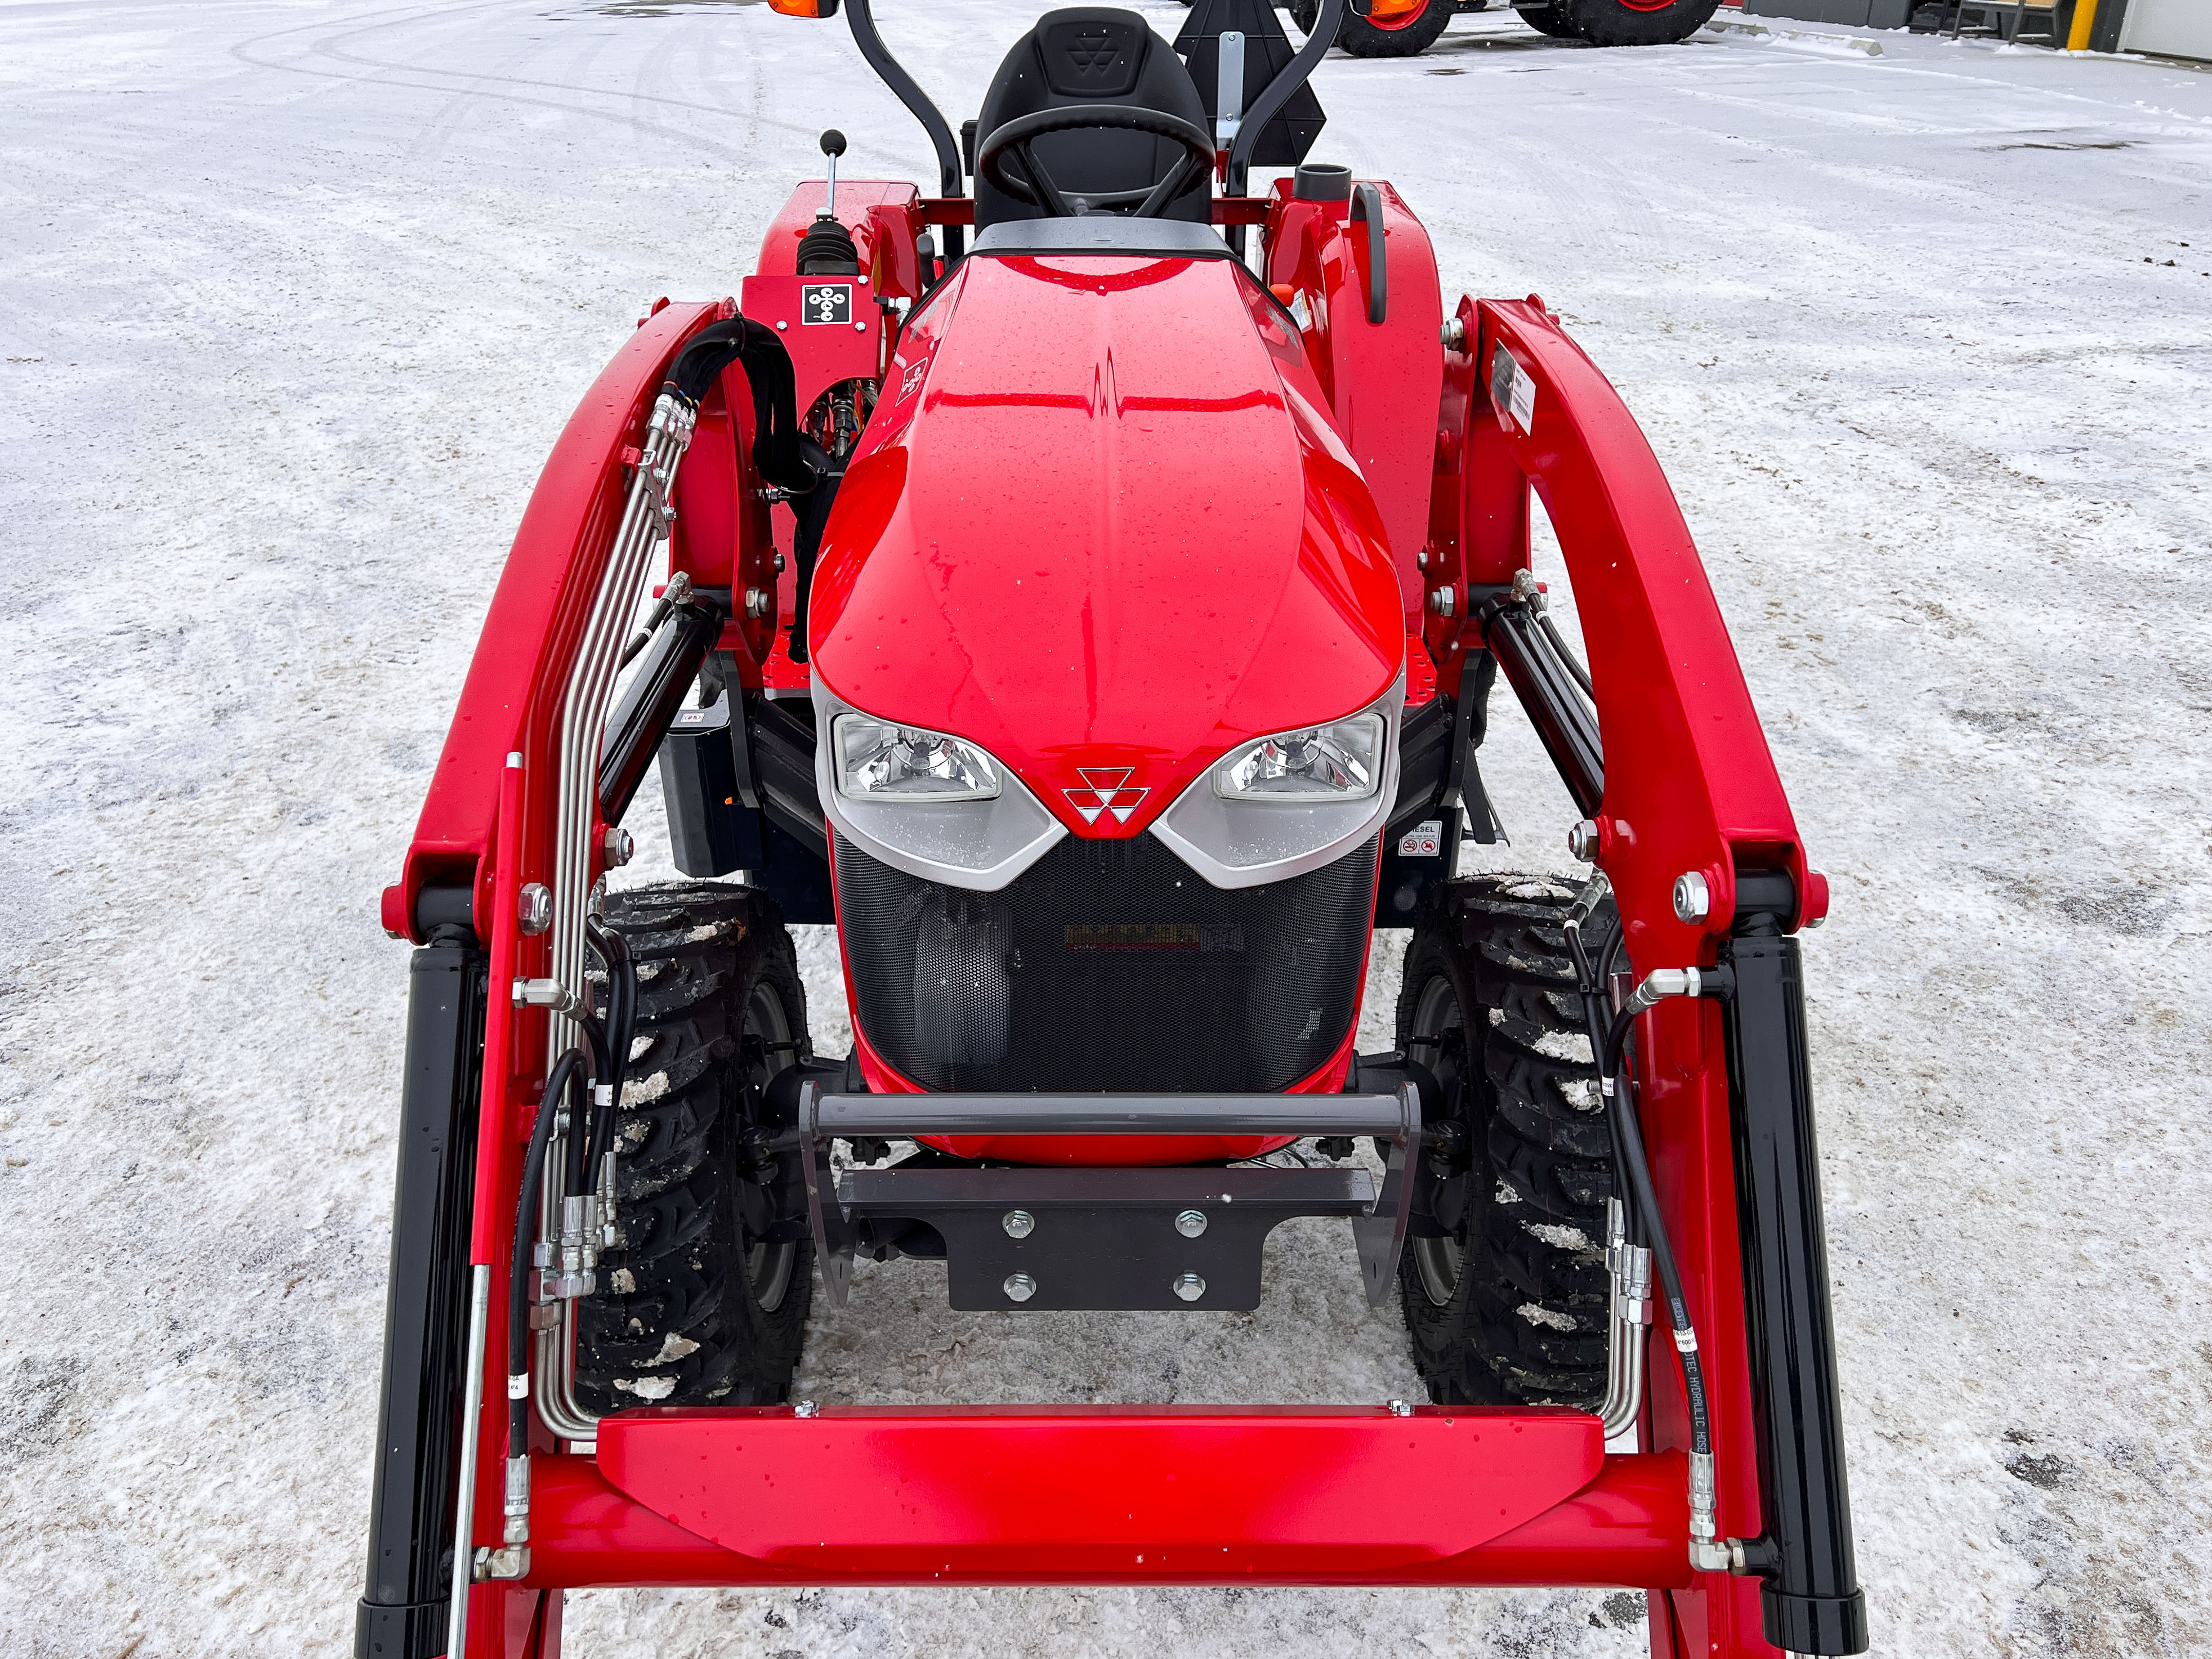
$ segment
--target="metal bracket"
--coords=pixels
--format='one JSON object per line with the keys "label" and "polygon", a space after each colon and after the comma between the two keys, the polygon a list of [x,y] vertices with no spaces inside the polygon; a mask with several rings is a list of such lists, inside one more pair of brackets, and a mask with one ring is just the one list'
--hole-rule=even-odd
{"label": "metal bracket", "polygon": [[831,1159],[832,1138],[822,1133],[820,1120],[821,1089],[811,1079],[800,1084],[798,1117],[801,1137],[801,1163],[817,1261],[833,1307],[845,1306],[852,1275],[856,1231],[837,1190]]}
{"label": "metal bracket", "polygon": [[1383,1184],[1370,1213],[1352,1222],[1369,1304],[1380,1306],[1389,1296],[1408,1228],[1413,1182],[1409,1171],[1419,1148],[1422,1130],[1418,1091],[1412,1082],[1404,1082],[1397,1091],[1401,1119],[1387,1156]]}
{"label": "metal bracket", "polygon": [[[1169,1192],[1161,1180],[1177,1174],[1218,1184],[1230,1193],[1247,1176],[1283,1189],[1272,1196],[1277,1220],[1293,1213],[1351,1214],[1370,1303],[1387,1298],[1408,1226],[1413,1183],[1408,1174],[1421,1137],[1418,1091],[1409,1081],[1391,1095],[866,1095],[826,1094],[811,1079],[799,1085],[798,1123],[810,1225],[831,1305],[846,1304],[863,1207],[872,1215],[906,1212],[888,1191],[896,1170],[853,1181],[842,1191],[830,1159],[833,1139],[962,1134],[1173,1135],[1370,1135],[1391,1140],[1381,1194],[1354,1193],[1340,1171],[1321,1172],[1332,1189],[1292,1194],[1280,1171],[1086,1171],[1105,1181],[1124,1176],[1127,1194],[1067,1188],[1068,1171],[986,1171],[990,1191],[922,1191],[927,1183],[912,1176],[917,1200],[927,1207],[987,1214],[979,1206],[1033,1208],[1054,1205],[1073,1214],[1117,1208],[1180,1210],[1194,1201],[1190,1194]],[[1242,1201],[1266,1212],[1271,1195],[1253,1188]],[[1016,1188],[1023,1182],[1035,1188],[1036,1203],[1021,1206]],[[1073,1305],[1118,1306],[1093,1294]],[[1201,1298],[1178,1291],[1185,1304]]]}

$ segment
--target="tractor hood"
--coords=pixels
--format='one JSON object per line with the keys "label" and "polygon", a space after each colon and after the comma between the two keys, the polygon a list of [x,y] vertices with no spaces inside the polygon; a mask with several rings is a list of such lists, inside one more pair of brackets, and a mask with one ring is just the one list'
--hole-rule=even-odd
{"label": "tractor hood", "polygon": [[828,526],[812,593],[816,702],[949,732],[981,745],[1022,781],[1066,832],[1094,838],[1137,836],[1229,750],[1252,738],[1351,715],[1383,699],[1401,673],[1406,643],[1401,597],[1380,517],[1355,464],[1332,427],[1297,337],[1270,297],[1230,258],[991,256],[979,250],[910,319]]}

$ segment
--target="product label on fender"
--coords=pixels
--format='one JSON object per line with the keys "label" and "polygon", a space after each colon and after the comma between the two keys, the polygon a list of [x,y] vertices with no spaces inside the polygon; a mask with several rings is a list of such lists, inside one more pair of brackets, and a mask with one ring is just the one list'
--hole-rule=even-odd
{"label": "product label on fender", "polygon": [[853,289],[850,283],[804,283],[801,288],[801,320],[804,325],[850,325],[853,320]]}

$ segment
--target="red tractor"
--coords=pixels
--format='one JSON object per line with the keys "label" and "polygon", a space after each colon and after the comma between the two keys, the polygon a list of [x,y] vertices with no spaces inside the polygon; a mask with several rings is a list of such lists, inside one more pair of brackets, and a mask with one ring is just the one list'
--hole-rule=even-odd
{"label": "red tractor", "polygon": [[[1295,55],[1264,9],[1214,21],[1185,61],[1133,12],[1082,7],[1043,16],[993,79],[969,148],[884,47],[866,0],[844,0],[856,42],[932,137],[939,187],[836,178],[799,188],[732,300],[655,304],[577,409],[524,513],[385,925],[415,951],[363,1656],[552,1655],[566,1588],[624,1584],[1583,1584],[1648,1590],[1655,1652],[1856,1654],[1868,1643],[1850,1528],[1796,939],[1826,911],[1705,576],[1657,461],[1615,392],[1537,299],[1443,303],[1429,238],[1393,187],[1304,159],[1321,122],[1307,80],[1341,18],[1334,0]],[[941,1259],[954,1309],[1234,1310],[1259,1305],[1267,1233],[1296,1216],[1347,1219],[1365,1296],[1399,1298],[1431,1401],[1315,1407],[820,1407],[787,1398],[818,1279],[836,1320],[858,1260]],[[1500,674],[1565,783],[1587,876],[1455,878],[1462,838],[1495,837],[1477,760]],[[848,1056],[816,1054],[787,924],[836,922],[857,1040]],[[1395,1050],[1355,1053],[1358,1007],[1376,928],[1411,928]],[[605,890],[633,847],[622,822],[656,758],[679,882]],[[1590,658],[1575,660],[1529,566],[1532,487],[1557,530]],[[1250,195],[1255,162],[1296,170]]]}

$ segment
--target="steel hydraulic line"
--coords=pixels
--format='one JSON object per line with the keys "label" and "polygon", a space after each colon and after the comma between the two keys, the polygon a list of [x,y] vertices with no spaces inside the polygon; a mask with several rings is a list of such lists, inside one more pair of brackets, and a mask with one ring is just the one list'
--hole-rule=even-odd
{"label": "steel hydraulic line", "polygon": [[511,1547],[528,1542],[529,1480],[529,1337],[530,1279],[532,1269],[532,1216],[546,1167],[556,1103],[578,1084],[584,1062],[580,1050],[569,1049],[555,1063],[543,1091],[525,1159],[517,1204],[509,1288],[507,1383],[509,1412],[505,1491],[505,1544]]}

